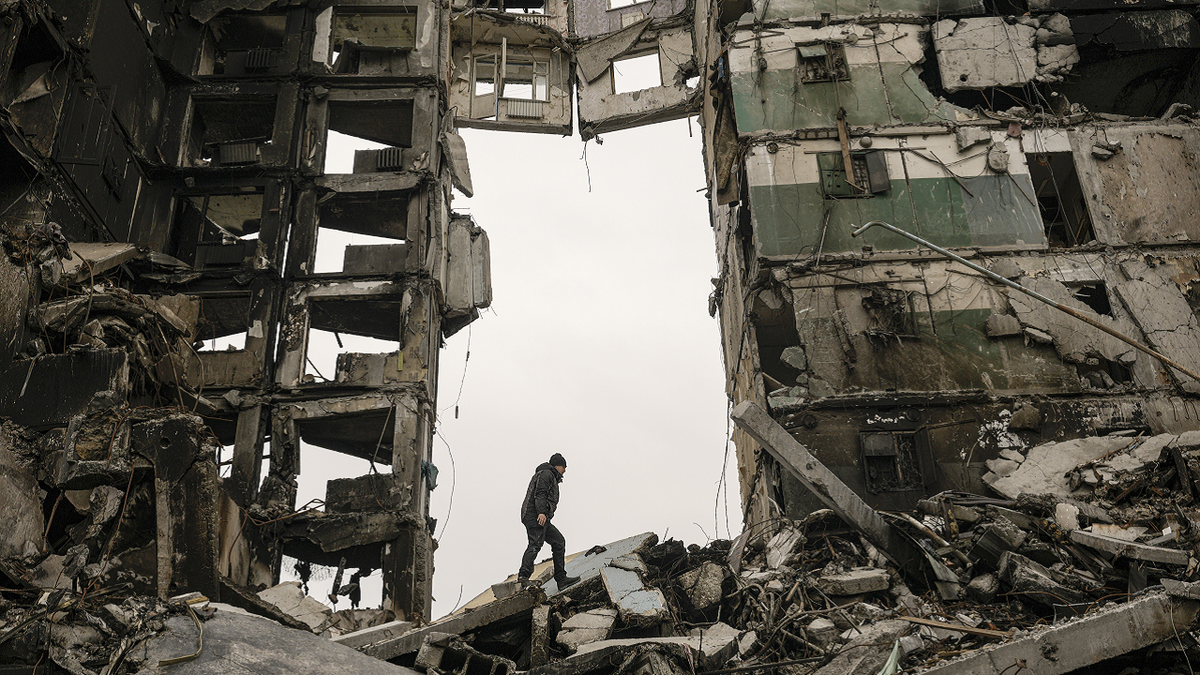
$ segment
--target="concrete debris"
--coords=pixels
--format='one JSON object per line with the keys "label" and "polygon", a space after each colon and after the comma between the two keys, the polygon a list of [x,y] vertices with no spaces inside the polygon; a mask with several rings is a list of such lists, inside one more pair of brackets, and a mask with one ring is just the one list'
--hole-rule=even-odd
{"label": "concrete debris", "polygon": [[[1200,656],[1200,642],[1164,643],[1192,630],[1200,613],[1200,592],[1190,582],[1200,565],[1192,553],[1200,537],[1200,511],[1181,495],[1183,482],[1200,478],[1200,433],[1162,437],[1104,437],[1006,452],[1004,461],[1021,465],[1014,476],[1040,461],[1056,479],[1022,485],[1054,488],[1009,499],[950,492],[923,499],[917,512],[889,519],[894,537],[908,537],[923,549],[930,580],[962,589],[958,596],[942,601],[916,576],[921,595],[909,590],[901,570],[832,509],[819,510],[798,521],[779,520],[773,530],[747,530],[734,541],[717,540],[702,548],[644,533],[570,557],[569,573],[592,569],[590,580],[550,596],[536,584],[501,599],[468,603],[469,609],[423,627],[376,610],[332,612],[305,595],[298,582],[283,583],[257,595],[312,630],[299,630],[188,594],[170,603],[105,589],[94,600],[69,588],[9,612],[0,628],[0,657],[31,663],[42,648],[63,669],[122,659],[133,672],[158,672],[164,662],[195,652],[198,623],[206,636],[200,656],[171,666],[184,672],[213,673],[239,641],[254,643],[265,673],[284,663],[305,663],[306,672],[321,672],[361,651],[356,672],[465,672],[617,675],[625,666],[656,674],[761,667],[780,662],[810,665],[813,673],[877,673],[894,667],[916,672],[976,672],[988,658],[1029,658],[1030,645],[1096,642],[1121,621],[1156,626],[1118,639],[1092,657],[1130,665],[1152,653],[1167,662]],[[112,493],[96,488],[85,502],[95,522],[103,525]],[[76,569],[89,558],[83,545],[63,555],[65,567]],[[1096,480],[1071,482],[1072,469],[1094,473]],[[1062,654],[1050,672],[1067,672],[1060,662],[1078,663]],[[378,624],[351,632],[336,628],[371,622]],[[50,634],[48,643],[15,638]],[[1162,583],[1172,590],[1137,593]],[[1049,463],[1058,454],[1067,464]]]}
{"label": "concrete debris", "polygon": [[308,625],[316,632],[322,631],[331,620],[332,611],[322,603],[304,593],[299,581],[289,581],[259,592],[258,596],[263,600],[273,605],[281,611],[290,615]]}

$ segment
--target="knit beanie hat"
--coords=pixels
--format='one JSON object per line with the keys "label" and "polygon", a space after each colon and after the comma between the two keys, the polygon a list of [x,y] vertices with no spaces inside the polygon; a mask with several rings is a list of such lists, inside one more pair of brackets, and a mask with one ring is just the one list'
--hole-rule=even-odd
{"label": "knit beanie hat", "polygon": [[559,453],[555,453],[550,456],[549,463],[553,466],[559,466],[566,467],[567,463],[564,457]]}

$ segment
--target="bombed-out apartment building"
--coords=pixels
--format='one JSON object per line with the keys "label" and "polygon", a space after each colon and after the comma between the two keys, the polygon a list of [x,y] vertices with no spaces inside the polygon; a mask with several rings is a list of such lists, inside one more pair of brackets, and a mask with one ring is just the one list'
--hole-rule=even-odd
{"label": "bombed-out apartment building", "polygon": [[[1196,3],[1161,0],[846,0],[452,0],[19,0],[2,4],[0,222],[3,232],[0,413],[5,418],[0,497],[12,533],[0,542],[0,571],[23,588],[124,583],[160,598],[189,590],[256,608],[259,591],[280,581],[282,556],[337,569],[337,582],[382,570],[385,608],[402,618],[428,617],[434,554],[427,498],[438,476],[432,457],[439,346],[491,303],[487,235],[451,208],[451,197],[473,193],[460,127],[594,137],[692,115],[700,119],[719,274],[708,309],[719,318],[730,402],[757,404],[872,507],[907,508],[926,495],[951,489],[983,494],[1025,445],[1119,432],[1156,434],[1200,429],[1200,216],[1200,32]],[[741,428],[735,434],[746,524],[802,515],[814,504],[804,486]],[[304,468],[302,443],[368,459],[378,471],[331,482],[320,509],[296,503],[296,477]],[[333,132],[383,146],[356,152],[350,174],[325,171]],[[339,271],[315,263],[340,231],[389,242],[345,246]],[[320,340],[340,346],[334,371],[322,374],[311,358]],[[624,81],[621,68],[648,63],[649,81]],[[358,352],[348,335],[388,344]]]}
{"label": "bombed-out apartment building", "polygon": [[[282,556],[338,569],[338,580],[382,572],[384,598],[366,600],[403,616],[429,616],[433,547],[427,497],[438,476],[431,458],[441,341],[472,322],[490,302],[489,251],[485,231],[450,209],[451,189],[472,193],[463,140],[455,133],[439,78],[449,56],[446,15],[434,2],[84,2],[11,2],[0,8],[3,86],[3,232],[0,412],[5,418],[0,498],[9,528],[0,545],[9,587],[130,585],[137,592],[163,597],[187,591],[253,604],[255,591],[279,582]],[[364,477],[331,481],[321,509],[296,504],[297,475],[305,464],[302,443],[369,460],[376,469]],[[335,132],[384,146],[354,153],[353,172],[326,173],[327,139]],[[316,365],[313,344],[324,338],[337,353],[336,364]],[[330,272],[314,266],[318,244],[337,255]],[[345,245],[338,232],[367,235],[368,245]],[[356,337],[375,352],[354,351]]]}
{"label": "bombed-out apartment building", "polygon": [[[1015,466],[1004,455],[1040,443],[1120,432],[1154,434],[1200,429],[1200,216],[1200,62],[1200,28],[1194,3],[1095,0],[841,2],[760,0],[695,7],[704,61],[706,156],[720,276],[715,282],[714,309],[720,313],[728,392],[733,402],[753,400],[875,508],[911,508],[921,496],[949,490],[989,495],[986,484]],[[798,481],[767,457],[756,457],[757,443],[740,429],[735,435],[748,522],[805,513],[813,501]],[[966,260],[953,262],[931,244]]]}

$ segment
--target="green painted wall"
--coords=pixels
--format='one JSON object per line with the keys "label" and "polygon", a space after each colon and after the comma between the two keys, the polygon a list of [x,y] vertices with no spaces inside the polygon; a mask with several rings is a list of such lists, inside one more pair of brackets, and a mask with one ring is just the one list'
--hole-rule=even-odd
{"label": "green painted wall", "polygon": [[872,197],[824,200],[818,183],[750,187],[750,204],[760,256],[801,256],[814,255],[821,239],[825,208],[831,209],[822,251],[828,253],[861,251],[864,244],[872,244],[875,250],[903,250],[917,248],[910,240],[881,229],[874,229],[857,238],[850,237],[851,228],[873,220],[882,220],[945,247],[996,246],[1046,243],[1038,210],[1025,196],[1035,194],[1028,175],[961,178],[970,195],[952,178],[892,179],[890,191]]}
{"label": "green painted wall", "polygon": [[[738,131],[744,133],[765,130],[785,130],[835,127],[838,107],[845,108],[850,126],[885,125],[948,122],[955,121],[952,108],[934,97],[919,80],[911,65],[902,63],[885,63],[881,65],[851,66],[849,81],[833,82],[803,83],[798,69],[733,74],[731,79]],[[887,97],[881,94],[886,81]]]}

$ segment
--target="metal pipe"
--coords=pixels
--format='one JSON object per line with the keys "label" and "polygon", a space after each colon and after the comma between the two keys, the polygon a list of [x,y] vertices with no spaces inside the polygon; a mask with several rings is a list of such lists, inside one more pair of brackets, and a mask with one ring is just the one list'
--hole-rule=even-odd
{"label": "metal pipe", "polygon": [[877,226],[881,227],[913,241],[985,275],[995,281],[1036,299],[1086,323],[1126,343],[1199,382],[1200,375],[1149,347],[1069,307],[1063,305],[1037,292],[1022,286],[987,269],[971,262],[949,251],[888,223],[878,220],[869,222],[853,231],[852,236],[856,237],[870,228]]}

